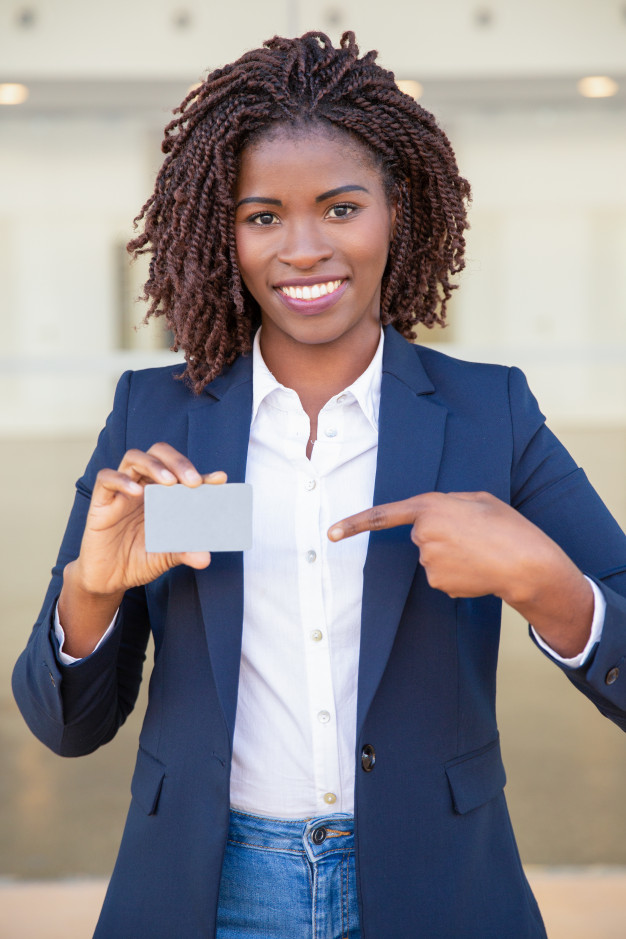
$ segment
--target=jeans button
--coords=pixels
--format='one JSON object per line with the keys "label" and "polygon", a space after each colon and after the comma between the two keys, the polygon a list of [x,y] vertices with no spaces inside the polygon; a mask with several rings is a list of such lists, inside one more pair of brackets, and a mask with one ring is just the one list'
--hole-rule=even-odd
{"label": "jeans button", "polygon": [[325,841],[327,834],[327,830],[323,827],[319,827],[314,830],[311,835],[311,839],[315,845],[321,845]]}

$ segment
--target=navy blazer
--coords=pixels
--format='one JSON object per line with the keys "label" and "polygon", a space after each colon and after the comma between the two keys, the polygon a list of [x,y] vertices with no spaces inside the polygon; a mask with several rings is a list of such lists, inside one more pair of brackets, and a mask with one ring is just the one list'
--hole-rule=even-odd
{"label": "navy blazer", "polygon": [[[200,472],[225,469],[231,481],[244,481],[252,401],[251,357],[239,358],[197,397],[177,377],[181,366],[125,374],[118,385],[114,407],[82,480],[42,612],[14,672],[14,695],[31,730],[59,755],[87,754],[111,739],[135,703],[150,629],[155,639],[155,658],[125,831],[96,934],[107,939],[207,939],[214,936],[220,872],[229,819],[229,778],[241,645],[243,570],[241,553],[216,554],[205,572],[179,566],[148,586],[127,591],[113,636],[89,657],[69,667],[59,663],[50,625],[65,563],[77,556],[95,474],[101,467],[118,465],[125,451],[164,440],[188,455]],[[507,812],[495,710],[495,678],[501,602],[492,596],[457,600],[429,587],[407,527],[371,533],[364,571],[358,698],[355,799],[357,875],[363,939],[462,939],[527,939],[546,936],[539,911],[523,874]],[[386,328],[374,503],[400,500],[427,491],[486,490],[514,506],[558,542],[579,567],[599,582],[608,602],[603,636],[585,667],[565,673],[607,716],[626,729],[626,539],[591,486],[545,423],[520,370],[465,362],[407,343],[393,328]],[[362,747],[374,746],[377,758],[372,772],[360,771]]]}

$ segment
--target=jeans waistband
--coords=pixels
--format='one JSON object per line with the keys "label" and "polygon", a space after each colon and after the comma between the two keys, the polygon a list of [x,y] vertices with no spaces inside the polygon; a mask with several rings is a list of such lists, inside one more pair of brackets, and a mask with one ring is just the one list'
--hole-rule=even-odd
{"label": "jeans waistband", "polygon": [[334,852],[348,853],[354,849],[354,819],[352,815],[335,813],[307,819],[280,819],[257,816],[231,809],[230,822],[229,841],[251,847],[289,853],[306,854],[311,862]]}

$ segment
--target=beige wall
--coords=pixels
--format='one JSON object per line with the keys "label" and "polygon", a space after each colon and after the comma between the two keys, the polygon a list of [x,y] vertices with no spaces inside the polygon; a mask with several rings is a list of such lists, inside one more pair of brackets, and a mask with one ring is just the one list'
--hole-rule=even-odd
{"label": "beige wall", "polygon": [[598,69],[624,70],[624,17],[622,4],[616,0],[527,0],[490,0],[484,3],[469,3],[465,0],[443,0],[437,3],[409,0],[382,4],[377,0],[277,0],[236,0],[228,5],[200,0],[172,3],[161,0],[110,0],[105,4],[92,0],[40,0],[27,6],[37,12],[33,27],[22,29],[16,17],[20,7],[6,2],[1,9],[0,58],[2,72],[26,78],[57,76],[128,77],[180,77],[193,80],[208,66],[217,67],[274,34],[293,34],[319,28],[336,36],[347,27],[356,31],[364,48],[380,48],[385,63],[407,77],[558,75],[582,70],[596,74]]}

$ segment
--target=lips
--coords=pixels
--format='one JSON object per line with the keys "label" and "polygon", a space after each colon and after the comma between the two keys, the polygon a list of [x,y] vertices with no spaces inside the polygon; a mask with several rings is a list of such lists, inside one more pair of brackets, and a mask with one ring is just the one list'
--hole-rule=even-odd
{"label": "lips", "polygon": [[310,314],[319,313],[330,307],[343,295],[348,284],[348,279],[337,279],[325,282],[276,285],[275,289],[279,297],[287,307],[299,313]]}

